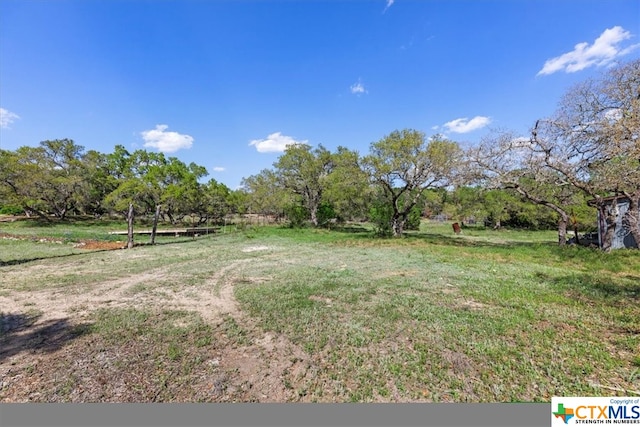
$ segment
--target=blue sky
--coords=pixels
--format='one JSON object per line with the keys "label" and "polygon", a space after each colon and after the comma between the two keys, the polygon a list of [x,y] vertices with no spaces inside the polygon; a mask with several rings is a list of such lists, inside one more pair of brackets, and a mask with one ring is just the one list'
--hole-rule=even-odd
{"label": "blue sky", "polygon": [[440,133],[463,144],[474,144],[492,128],[504,128],[526,133],[537,119],[552,114],[561,96],[575,83],[600,74],[613,64],[640,57],[640,2],[636,0],[327,0],[151,1],[103,0],[1,0],[0,5],[0,148],[12,150],[48,139],[70,138],[87,149],[109,153],[117,143],[132,151],[142,147],[207,167],[211,177],[235,189],[243,178],[272,166],[286,143],[304,142],[333,149],[341,145],[367,154],[369,144],[400,128],[418,129],[429,135]]}

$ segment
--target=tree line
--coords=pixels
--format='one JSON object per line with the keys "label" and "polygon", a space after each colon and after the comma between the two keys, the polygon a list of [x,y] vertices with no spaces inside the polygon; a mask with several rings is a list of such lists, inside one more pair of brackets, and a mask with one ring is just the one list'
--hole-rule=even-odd
{"label": "tree line", "polygon": [[364,155],[345,147],[339,147],[332,152],[321,145],[315,147],[305,144],[290,145],[270,168],[243,179],[241,189],[232,190],[213,179],[201,182],[208,174],[204,167],[192,163],[187,165],[176,158],[140,150],[130,153],[122,146],[116,146],[112,154],[89,151],[69,140],[44,141],[37,147],[22,147],[14,151],[0,150],[0,208],[12,208],[45,218],[51,215],[62,218],[71,213],[98,215],[125,213],[130,206],[139,214],[150,215],[160,207],[163,218],[173,223],[189,217],[200,223],[220,220],[229,214],[255,213],[288,220],[294,226],[309,223],[317,227],[343,221],[371,221],[379,233],[397,236],[417,226],[422,216],[445,216],[452,219],[489,221],[493,226],[557,227],[559,245],[566,242],[567,229],[594,224],[596,210],[608,226],[603,247],[609,249],[619,220],[618,198],[628,199],[629,207],[623,222],[636,241],[640,240],[640,59],[607,70],[598,78],[588,80],[570,89],[560,101],[557,111],[550,117],[537,120],[527,136],[520,136],[509,130],[494,130],[477,145],[465,150],[458,143],[440,135],[428,137],[421,131],[411,129],[395,130],[372,144]]}
{"label": "tree line", "polygon": [[138,150],[131,153],[118,144],[112,153],[105,154],[92,150],[88,151],[70,139],[42,141],[38,147],[23,146],[14,151],[0,150],[0,207],[9,213],[24,213],[48,220],[51,215],[63,220],[70,214],[100,216],[107,214],[127,214],[130,204],[139,215],[144,216],[154,213],[158,206],[162,206],[162,217],[174,224],[190,216],[198,223],[221,219],[230,212],[234,200],[232,192],[227,186],[212,179],[205,183],[199,181],[208,175],[205,168],[194,163],[188,165],[174,157],[165,158],[164,154]]}

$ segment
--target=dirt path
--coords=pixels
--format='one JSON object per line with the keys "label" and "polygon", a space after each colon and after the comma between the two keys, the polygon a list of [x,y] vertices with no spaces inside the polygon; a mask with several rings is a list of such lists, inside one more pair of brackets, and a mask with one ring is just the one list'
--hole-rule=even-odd
{"label": "dirt path", "polygon": [[[24,292],[13,290],[6,291],[0,298],[3,313],[42,313],[36,316],[3,316],[0,331],[11,332],[8,338],[0,336],[0,400],[23,401],[34,394],[30,388],[43,386],[25,383],[22,372],[35,364],[45,366],[59,357],[71,357],[64,350],[64,338],[72,326],[87,322],[94,311],[103,308],[136,308],[148,310],[161,309],[196,311],[208,323],[215,326],[223,324],[231,318],[249,334],[249,339],[241,345],[230,345],[218,351],[215,359],[208,362],[220,367],[215,378],[210,378],[211,382],[219,381],[219,372],[226,372],[226,394],[247,401],[281,402],[301,400],[300,392],[314,368],[308,355],[284,336],[262,331],[251,318],[242,312],[234,296],[234,285],[244,266],[260,258],[252,258],[233,261],[219,270],[202,284],[175,288],[151,287],[146,290],[145,285],[157,283],[172,277],[168,268],[158,268],[146,272],[100,283],[89,290],[62,288]],[[19,346],[30,340],[34,330],[39,331],[36,339],[51,340],[51,352],[36,352]],[[2,392],[11,383],[11,399],[2,398]],[[25,387],[24,393],[20,393],[18,387]],[[57,339],[60,348],[54,346]]]}

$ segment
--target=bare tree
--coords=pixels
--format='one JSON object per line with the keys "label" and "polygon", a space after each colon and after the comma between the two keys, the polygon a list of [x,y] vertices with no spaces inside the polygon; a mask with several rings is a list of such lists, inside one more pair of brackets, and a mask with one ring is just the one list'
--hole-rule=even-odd
{"label": "bare tree", "polygon": [[[618,221],[617,196],[626,196],[630,201],[627,222],[636,242],[640,242],[640,116],[640,59],[610,70],[599,80],[589,80],[575,87],[564,96],[554,117],[538,121],[532,131],[532,142],[535,150],[542,155],[546,166],[558,173],[572,185],[594,199],[596,207],[605,221],[607,232],[601,246],[609,251]],[[614,196],[613,202],[609,203],[606,196]]]}
{"label": "bare tree", "polygon": [[468,150],[467,155],[468,166],[465,170],[468,180],[478,182],[487,188],[496,189],[511,189],[529,201],[553,210],[558,216],[558,244],[562,247],[566,242],[566,233],[570,218],[570,205],[577,203],[575,191],[569,184],[562,175],[546,167],[543,156],[536,152],[532,143],[529,139],[520,137],[509,131],[495,131],[490,135],[484,138],[479,145]]}

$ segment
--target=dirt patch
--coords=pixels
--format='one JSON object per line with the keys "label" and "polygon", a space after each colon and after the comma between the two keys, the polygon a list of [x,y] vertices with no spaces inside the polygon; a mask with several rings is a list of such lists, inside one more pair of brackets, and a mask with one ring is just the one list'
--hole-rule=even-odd
{"label": "dirt patch", "polygon": [[[83,240],[80,240],[72,244],[74,248],[90,250],[113,250],[126,248],[127,244],[126,242],[116,241]],[[0,238],[8,240],[27,240],[35,242],[61,244],[68,243],[68,241],[58,238],[39,236],[29,236],[12,234],[10,233],[0,232]]]}
{"label": "dirt patch", "polygon": [[253,247],[249,247],[242,249],[242,252],[249,253],[249,252],[264,251],[271,249],[270,247],[266,246],[251,246]]}
{"label": "dirt patch", "polygon": [[[89,288],[70,293],[68,288],[46,289],[30,292],[11,290],[0,298],[5,315],[1,325],[0,348],[5,349],[0,356],[0,401],[11,402],[37,401],[42,402],[152,402],[156,401],[279,402],[311,400],[302,392],[314,378],[317,368],[308,354],[283,335],[263,330],[241,310],[234,296],[234,283],[239,283],[244,265],[260,260],[252,258],[232,262],[220,269],[202,284],[184,287],[165,287],[156,285],[171,279],[171,271],[165,267],[100,283]],[[151,348],[144,337],[134,342],[115,342],[103,334],[83,334],[95,311],[103,308],[120,309],[133,308],[159,314],[169,310],[195,311],[212,329],[211,335],[188,338],[198,331],[189,332],[180,342],[181,355],[171,355],[170,349]],[[188,342],[203,338],[211,344],[203,345]],[[173,323],[178,327],[186,327],[183,321],[179,318]]]}
{"label": "dirt patch", "polygon": [[111,250],[124,249],[128,246],[126,242],[121,242],[89,240],[85,240],[73,245],[75,248],[91,250]]}
{"label": "dirt patch", "polygon": [[465,300],[459,304],[460,307],[464,309],[473,310],[481,310],[487,308],[487,305],[476,301],[474,300]]}
{"label": "dirt patch", "polygon": [[331,305],[333,301],[332,299],[315,295],[311,295],[310,297],[309,295],[309,300],[310,300],[323,303],[327,305],[327,306],[331,306]]}

